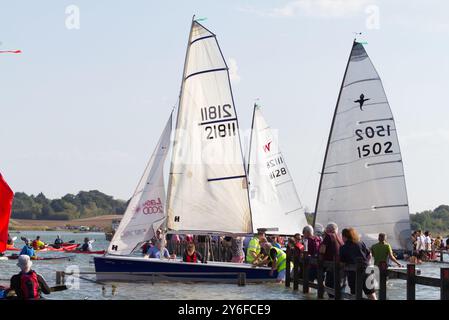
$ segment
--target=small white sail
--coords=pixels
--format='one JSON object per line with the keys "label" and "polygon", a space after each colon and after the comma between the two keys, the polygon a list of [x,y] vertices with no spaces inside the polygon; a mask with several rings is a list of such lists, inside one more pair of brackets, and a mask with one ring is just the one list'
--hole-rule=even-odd
{"label": "small white sail", "polygon": [[410,249],[410,229],[408,201],[401,154],[398,141],[395,123],[380,79],[362,44],[354,42],[343,81],[333,120],[323,167],[316,207],[316,222],[323,224],[332,221],[337,223],[340,230],[346,227],[354,227],[361,235],[363,241],[370,245],[377,241],[378,232],[387,233],[388,241],[395,249]]}
{"label": "small white sail", "polygon": [[229,79],[228,67],[222,54],[215,35],[197,22],[193,21],[188,44],[178,114],[168,192],[168,217],[167,226],[172,232],[205,233],[251,233],[252,229],[246,178],[240,141],[238,122]]}
{"label": "small white sail", "polygon": [[139,183],[130,201],[118,228],[108,248],[108,254],[123,255],[130,254],[140,243],[150,240],[155,234],[155,230],[157,230],[165,220],[166,215],[165,192],[163,174],[164,163],[169,150],[172,125],[172,114],[169,119]]}
{"label": "small white sail", "polygon": [[254,111],[249,156],[249,161],[248,174],[253,226],[254,229],[262,228],[273,229],[269,233],[273,234],[292,235],[296,233],[302,233],[302,228],[308,224],[292,178],[278,144],[278,136],[274,134],[266,122],[259,106],[255,106]]}

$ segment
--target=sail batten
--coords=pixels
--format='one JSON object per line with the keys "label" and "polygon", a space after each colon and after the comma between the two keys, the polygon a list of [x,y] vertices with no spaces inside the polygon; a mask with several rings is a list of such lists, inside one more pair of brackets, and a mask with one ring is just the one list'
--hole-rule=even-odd
{"label": "sail batten", "polygon": [[408,201],[402,159],[393,116],[380,78],[362,44],[354,42],[346,68],[333,118],[324,160],[317,199],[315,219],[316,223],[325,224],[336,221],[340,229],[347,227],[356,227],[361,234],[363,240],[370,245],[376,241],[378,233],[386,233],[389,242],[395,249],[409,249],[410,230]]}
{"label": "sail batten", "polygon": [[294,184],[284,158],[280,149],[277,137],[270,128],[263,117],[260,107],[256,106],[254,107],[248,164],[248,174],[250,190],[250,197],[254,229],[266,229],[275,231],[269,233],[288,235],[292,235],[302,230],[307,223],[304,212],[304,209],[300,201]]}
{"label": "sail batten", "polygon": [[239,234],[252,232],[251,216],[247,188],[246,174],[243,163],[237,114],[235,108],[229,77],[229,71],[215,35],[195,20],[193,21],[189,37],[180,96],[169,186],[167,229],[170,233],[177,233],[181,231],[188,233],[224,233]]}

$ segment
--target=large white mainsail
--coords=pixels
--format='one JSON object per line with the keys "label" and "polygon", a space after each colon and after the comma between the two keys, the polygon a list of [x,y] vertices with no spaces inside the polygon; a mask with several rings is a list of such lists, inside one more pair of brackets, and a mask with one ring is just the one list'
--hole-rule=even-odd
{"label": "large white mainsail", "polygon": [[155,234],[155,230],[157,230],[165,220],[166,214],[165,193],[163,173],[164,163],[169,150],[172,127],[172,114],[169,119],[139,183],[130,201],[118,228],[108,248],[108,254],[125,255],[130,254],[140,243],[150,240]]}
{"label": "large white mainsail", "polygon": [[248,170],[248,175],[253,226],[254,229],[263,228],[271,229],[270,234],[275,234],[292,235],[298,232],[302,232],[303,227],[308,224],[292,178],[278,144],[278,136],[273,134],[271,129],[266,122],[259,106],[254,106],[253,121],[250,144]]}
{"label": "large white mainsail", "polygon": [[238,129],[238,122],[229,79],[228,67],[214,34],[196,21],[193,21],[190,33],[183,77],[173,151],[168,193],[168,216],[167,227],[172,232],[203,233],[228,233],[239,234],[252,232],[251,217],[248,197],[246,177]]}
{"label": "large white mainsail", "polygon": [[354,41],[335,111],[323,166],[316,208],[316,222],[323,224],[332,221],[337,223],[340,229],[347,227],[354,227],[361,234],[363,241],[370,245],[376,241],[379,232],[387,233],[388,241],[395,249],[410,249],[410,233],[409,210],[403,166],[394,119],[380,79],[362,44]]}

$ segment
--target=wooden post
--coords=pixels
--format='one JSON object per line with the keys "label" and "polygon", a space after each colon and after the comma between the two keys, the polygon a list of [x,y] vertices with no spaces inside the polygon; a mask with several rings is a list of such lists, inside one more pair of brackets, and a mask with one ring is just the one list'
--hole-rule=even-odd
{"label": "wooden post", "polygon": [[246,273],[239,273],[238,276],[238,286],[245,286],[246,284]]}
{"label": "wooden post", "polygon": [[363,290],[364,274],[364,270],[363,265],[361,259],[357,259],[356,265],[355,278],[355,292],[356,300],[362,300],[363,296]]}
{"label": "wooden post", "polygon": [[309,268],[310,260],[306,252],[305,252],[303,256],[303,267],[302,271],[303,275],[303,293],[309,293]]}
{"label": "wooden post", "polygon": [[293,290],[298,290],[299,278],[299,261],[300,263],[299,255],[297,251],[298,250],[293,249],[293,259],[294,264],[293,275]]}
{"label": "wooden post", "polygon": [[324,297],[324,273],[323,260],[319,259],[318,258],[317,273],[317,278],[318,286],[317,295],[318,299],[323,299]]}
{"label": "wooden post", "polygon": [[387,287],[387,280],[388,266],[386,262],[385,261],[381,261],[379,265],[379,300],[386,300],[387,298],[387,291],[386,293]]}
{"label": "wooden post", "polygon": [[290,287],[291,279],[291,253],[292,249],[287,246],[286,251],[286,271],[285,282],[285,286],[289,288]]}
{"label": "wooden post", "polygon": [[415,269],[415,265],[413,264],[407,264],[407,300],[415,300],[416,296],[415,291],[416,280]]}
{"label": "wooden post", "polygon": [[443,300],[449,300],[449,268],[441,268],[440,271],[440,277],[441,281],[440,288],[440,299]]}
{"label": "wooden post", "polygon": [[56,285],[63,285],[64,283],[64,278],[63,273],[65,272],[61,271],[56,271]]}
{"label": "wooden post", "polygon": [[333,269],[334,275],[334,299],[337,300],[341,300],[341,281],[340,264],[335,258],[334,260],[334,271]]}

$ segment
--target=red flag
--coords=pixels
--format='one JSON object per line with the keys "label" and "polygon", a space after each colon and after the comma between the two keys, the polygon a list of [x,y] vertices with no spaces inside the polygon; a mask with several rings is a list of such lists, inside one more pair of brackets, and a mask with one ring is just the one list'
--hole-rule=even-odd
{"label": "red flag", "polygon": [[18,54],[23,52],[20,50],[2,50],[4,51],[0,51],[0,53],[13,53]]}
{"label": "red flag", "polygon": [[6,245],[8,237],[8,227],[11,213],[12,205],[14,194],[10,187],[8,185],[3,178],[0,173],[0,253],[6,251]]}

